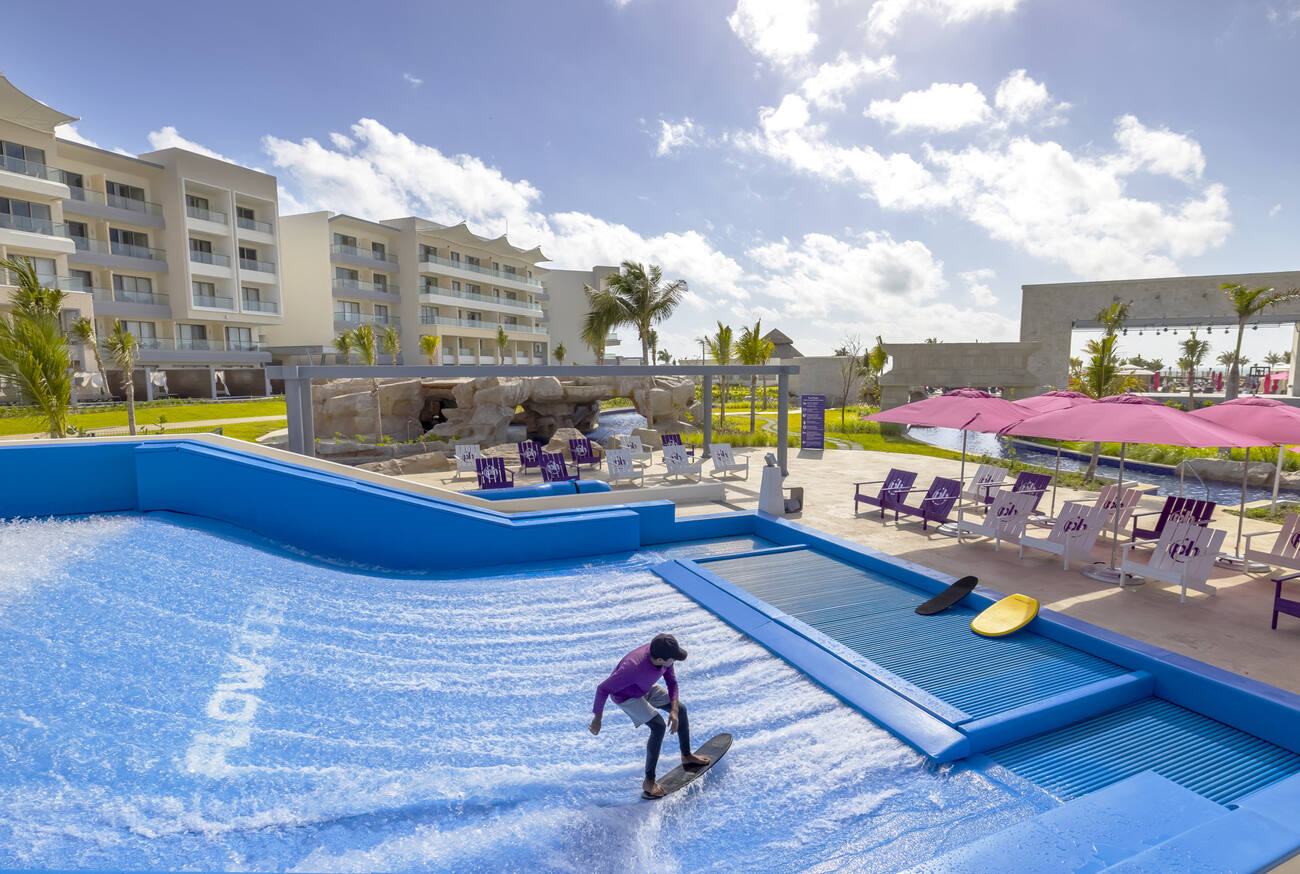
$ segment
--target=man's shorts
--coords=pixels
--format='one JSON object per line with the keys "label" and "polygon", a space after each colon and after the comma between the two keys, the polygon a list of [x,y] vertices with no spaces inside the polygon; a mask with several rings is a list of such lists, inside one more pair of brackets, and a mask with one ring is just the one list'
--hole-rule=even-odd
{"label": "man's shorts", "polygon": [[618,706],[627,714],[635,726],[641,726],[654,718],[657,714],[657,709],[670,707],[670,695],[662,686],[654,685],[645,696],[629,699],[623,702],[616,702]]}

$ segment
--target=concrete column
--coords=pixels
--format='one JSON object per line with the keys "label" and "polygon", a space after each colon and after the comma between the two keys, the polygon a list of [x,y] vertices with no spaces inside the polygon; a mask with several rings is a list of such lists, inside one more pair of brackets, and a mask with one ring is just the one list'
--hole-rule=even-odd
{"label": "concrete column", "polygon": [[295,377],[285,378],[285,394],[287,414],[288,440],[288,447],[289,451],[302,454],[304,450],[302,444],[303,426],[302,421],[301,394],[305,381]]}
{"label": "concrete column", "polygon": [[1289,396],[1300,397],[1300,322],[1293,324],[1293,337],[1291,351],[1290,375],[1287,392]]}
{"label": "concrete column", "polygon": [[713,395],[712,374],[706,371],[702,377],[702,398],[704,410],[702,459],[709,458],[712,433],[711,419]]}
{"label": "concrete column", "polygon": [[778,406],[777,410],[778,424],[777,432],[778,442],[777,453],[778,465],[783,476],[788,475],[788,397],[789,375],[783,371],[778,375]]}
{"label": "concrete column", "polygon": [[300,395],[301,423],[303,448],[301,453],[311,457],[315,457],[314,413],[310,379],[301,380],[302,388]]}
{"label": "concrete column", "polygon": [[146,391],[146,400],[150,401],[154,400],[154,388],[151,376],[154,370],[149,368],[144,368],[143,372]]}
{"label": "concrete column", "polygon": [[272,392],[272,387],[270,378],[267,372],[264,367],[265,395],[269,397]]}
{"label": "concrete column", "polygon": [[213,366],[208,365],[210,388],[210,396],[213,400],[217,399],[217,393],[215,371]]}

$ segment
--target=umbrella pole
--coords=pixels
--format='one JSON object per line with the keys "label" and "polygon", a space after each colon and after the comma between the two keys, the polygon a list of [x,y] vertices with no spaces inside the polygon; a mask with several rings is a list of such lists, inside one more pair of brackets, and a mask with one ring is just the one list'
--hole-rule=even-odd
{"label": "umbrella pole", "polygon": [[1238,513],[1238,527],[1235,551],[1233,554],[1221,553],[1216,560],[1216,564],[1246,573],[1252,573],[1268,570],[1271,566],[1248,560],[1243,554],[1241,546],[1244,518],[1246,510],[1246,496],[1250,455],[1250,447],[1246,447],[1246,456],[1243,468],[1241,487],[1241,500]]}
{"label": "umbrella pole", "polygon": [[1284,455],[1287,450],[1287,446],[1283,445],[1278,447],[1278,452],[1276,461],[1272,497],[1272,501],[1270,507],[1270,515],[1276,512],[1276,508],[1279,491]]}
{"label": "umbrella pole", "polygon": [[961,522],[963,518],[963,501],[962,492],[964,488],[965,475],[964,474],[966,458],[968,432],[963,428],[963,438],[958,499],[956,504],[958,517],[956,524],[951,522],[939,525],[935,530],[940,534],[948,536],[956,536],[961,543]]}
{"label": "umbrella pole", "polygon": [[[1119,528],[1119,506],[1123,499],[1124,469],[1126,443],[1121,443],[1120,447],[1117,501],[1113,519],[1113,526],[1110,561],[1108,565],[1101,562],[1095,562],[1081,571],[1086,577],[1120,586],[1122,577],[1117,564]],[[1146,582],[1142,578],[1133,574],[1127,574],[1128,578],[1136,584]]]}
{"label": "umbrella pole", "polygon": [[1059,479],[1061,454],[1062,446],[1062,441],[1058,439],[1058,447],[1056,455],[1055,474],[1053,480],[1053,484],[1051,508],[1051,514],[1054,519],[1056,515],[1055,510],[1057,492],[1057,483]]}
{"label": "umbrella pole", "polygon": [[1119,530],[1119,519],[1120,515],[1119,508],[1123,495],[1124,466],[1126,443],[1120,443],[1121,451],[1118,478],[1117,502],[1115,511],[1113,515],[1113,531],[1110,567],[1112,571],[1116,570],[1116,559]]}

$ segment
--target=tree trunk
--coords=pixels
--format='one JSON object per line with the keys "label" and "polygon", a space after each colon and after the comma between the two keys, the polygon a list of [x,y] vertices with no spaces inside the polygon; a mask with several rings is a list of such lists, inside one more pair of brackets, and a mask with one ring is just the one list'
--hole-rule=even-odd
{"label": "tree trunk", "polygon": [[1094,479],[1100,453],[1101,442],[1094,442],[1093,448],[1089,464],[1085,474],[1085,479],[1090,482]]}
{"label": "tree trunk", "polygon": [[750,433],[754,433],[756,428],[756,397],[757,375],[751,375],[751,410]]}
{"label": "tree trunk", "polygon": [[1194,368],[1188,372],[1188,391],[1189,397],[1188,408],[1188,412],[1195,410],[1194,401]]}
{"label": "tree trunk", "polygon": [[1241,347],[1243,340],[1245,323],[1243,319],[1239,324],[1239,331],[1233,360],[1228,372],[1225,387],[1225,400],[1234,400],[1238,395],[1240,384],[1240,371],[1239,364]]}
{"label": "tree trunk", "polygon": [[372,384],[375,398],[376,414],[376,428],[375,443],[377,444],[381,441],[383,436],[382,427],[382,412],[379,381],[376,379],[372,379]]}
{"label": "tree trunk", "polygon": [[721,427],[725,428],[725,410],[727,399],[726,380],[725,376],[719,378],[720,394],[720,423]]}
{"label": "tree trunk", "polygon": [[124,374],[124,385],[128,423],[129,434],[135,436],[137,432],[134,404],[134,385],[131,371]]}

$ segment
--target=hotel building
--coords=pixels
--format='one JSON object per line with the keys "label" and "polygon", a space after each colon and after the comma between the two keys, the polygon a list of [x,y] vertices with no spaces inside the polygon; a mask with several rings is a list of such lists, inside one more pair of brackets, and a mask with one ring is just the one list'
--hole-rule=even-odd
{"label": "hotel building", "polygon": [[[596,354],[582,339],[581,333],[588,306],[585,287],[589,286],[596,289],[607,288],[608,277],[619,272],[618,266],[597,266],[590,270],[550,270],[547,279],[551,325],[552,350],[563,344],[565,352],[564,362],[582,365],[598,364]],[[620,345],[619,337],[612,334],[605,339],[604,363],[615,363]],[[639,345],[635,352],[639,357]]]}
{"label": "hotel building", "polygon": [[[333,338],[362,324],[373,324],[377,337],[390,327],[398,330],[403,363],[427,363],[419,348],[422,335],[441,338],[434,364],[546,364],[552,350],[547,311],[546,271],[536,265],[546,258],[538,248],[524,250],[509,243],[504,236],[493,239],[474,235],[464,223],[446,226],[415,217],[374,222],[346,215],[317,212],[281,218],[282,246],[285,262],[284,297],[291,317],[270,332],[277,358],[287,363],[336,361]],[[504,350],[498,343],[504,332]]]}

